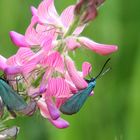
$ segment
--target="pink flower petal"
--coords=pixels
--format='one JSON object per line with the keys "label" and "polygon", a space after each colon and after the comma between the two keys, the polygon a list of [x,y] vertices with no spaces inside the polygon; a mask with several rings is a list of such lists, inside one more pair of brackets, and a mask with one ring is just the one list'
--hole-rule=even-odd
{"label": "pink flower petal", "polygon": [[118,47],[117,49],[117,46],[113,45],[109,45],[101,44],[95,42],[85,37],[79,37],[79,39],[78,39],[80,43],[86,47],[86,48],[90,49],[99,54],[103,55],[107,55],[116,51],[117,51]]}
{"label": "pink flower petal", "polygon": [[57,70],[63,71],[64,69],[64,64],[63,59],[60,54],[59,52],[54,52],[50,54],[44,61],[45,64],[56,69]]}
{"label": "pink flower petal", "polygon": [[33,52],[33,50],[32,52],[30,48],[20,48],[16,54],[16,60],[18,65],[22,65],[28,62],[31,57],[35,55]]}
{"label": "pink flower petal", "polygon": [[64,102],[69,98],[56,98],[56,100],[55,100],[57,108],[60,108],[61,105],[65,103]]}
{"label": "pink flower petal", "polygon": [[67,47],[71,50],[73,50],[81,46],[81,44],[77,42],[75,38],[69,37],[70,38],[66,38],[66,41],[65,39]]}
{"label": "pink flower petal", "polygon": [[16,55],[12,55],[12,56],[8,58],[6,64],[7,62],[7,65],[13,66],[11,65],[17,66],[18,64],[16,57]]}
{"label": "pink flower petal", "polygon": [[51,77],[53,72],[53,68],[48,68],[43,76],[40,86],[39,92],[42,93],[46,91],[48,81],[49,77]]}
{"label": "pink flower petal", "polygon": [[7,59],[0,55],[0,70],[4,71],[8,66],[6,62],[7,60]]}
{"label": "pink flower petal", "polygon": [[52,42],[53,40],[53,36],[51,35],[52,36],[47,36],[45,40],[44,41],[43,40],[41,44],[42,48],[46,51],[46,54],[48,52],[54,47]]}
{"label": "pink flower petal", "polygon": [[44,34],[46,37],[47,35],[52,37],[55,38],[56,38],[56,33],[55,35],[56,31],[56,28],[53,26],[49,25],[45,25],[37,24],[36,27],[36,32],[40,34]]}
{"label": "pink flower petal", "polygon": [[28,27],[25,33],[25,38],[29,45],[30,43],[31,46],[35,45],[39,45],[40,43],[40,39],[39,41],[40,38],[35,30],[33,26],[35,25],[31,25],[34,23],[31,23]]}
{"label": "pink flower petal", "polygon": [[26,64],[22,66],[21,67],[21,71],[23,75],[27,75],[34,70],[37,64],[36,62],[31,62]]}
{"label": "pink flower petal", "polygon": [[[26,31],[25,36],[26,42],[32,46],[35,45],[41,45],[41,47],[44,41],[45,43],[47,39],[48,41],[48,38],[52,38],[52,39],[56,38],[55,32],[55,28],[51,28],[51,27],[38,24],[36,25],[36,22],[37,24],[37,20],[36,17],[33,17],[31,21],[31,23],[28,27]],[[36,29],[35,26],[34,28],[35,24],[36,26]]]}
{"label": "pink flower petal", "polygon": [[39,52],[35,54],[31,57],[28,59],[27,63],[22,66],[22,72],[25,74],[31,72],[37,65],[44,57],[45,53],[44,50],[43,50],[39,51]]}
{"label": "pink flower petal", "polygon": [[12,31],[8,34],[10,34],[10,37],[12,41],[16,46],[21,47],[29,47],[29,44],[25,41],[25,37],[22,35],[14,31]]}
{"label": "pink flower petal", "polygon": [[54,1],[52,0],[43,0],[40,4],[38,8],[38,14],[37,12],[38,16],[38,17],[41,23],[46,24],[57,24],[58,16],[57,12],[54,5]]}
{"label": "pink flower petal", "polygon": [[76,6],[72,5],[70,6],[65,9],[64,10],[61,15],[60,17],[64,27],[67,28],[69,27],[72,22],[74,18],[74,7]]}
{"label": "pink flower petal", "polygon": [[6,68],[4,72],[9,75],[18,74],[20,74],[22,72],[21,67],[17,66],[10,66]]}
{"label": "pink flower petal", "polygon": [[49,113],[53,121],[54,120],[55,120],[59,118],[60,117],[60,113],[58,109],[54,103],[53,103],[52,99],[47,97],[45,101],[47,105]]}
{"label": "pink flower petal", "polygon": [[46,24],[45,26],[41,24],[37,24],[36,27],[36,31],[39,32],[46,32],[44,31],[48,30],[48,26]]}
{"label": "pink flower petal", "polygon": [[69,86],[70,90],[72,94],[76,93],[78,90],[75,86],[70,77],[68,73],[66,71],[65,76],[65,80]]}
{"label": "pink flower petal", "polygon": [[63,78],[50,78],[48,81],[48,88],[47,86],[46,96],[53,96],[57,98],[62,98],[69,97],[70,91],[68,84],[67,84]]}
{"label": "pink flower petal", "polygon": [[41,115],[45,118],[50,118],[49,112],[47,106],[47,105],[44,99],[42,98],[39,100],[38,100],[37,104],[40,110]]}
{"label": "pink flower petal", "polygon": [[34,6],[30,6],[32,7],[30,8],[33,16],[36,16],[37,14],[37,10]]}
{"label": "pink flower petal", "polygon": [[40,99],[37,103],[38,106],[40,110],[41,114],[44,118],[48,118],[48,119],[55,127],[60,128],[65,128],[69,126],[69,123],[61,118],[59,118],[56,120],[52,120],[50,116],[49,112],[47,108],[47,106],[45,102],[46,101],[44,101]]}
{"label": "pink flower petal", "polygon": [[36,65],[35,60],[32,64],[30,61],[31,61],[30,59],[34,57],[32,56],[37,56],[28,48],[20,48],[16,54],[16,55],[11,56],[13,57],[8,58],[7,63],[9,66],[9,67],[11,66],[13,67],[13,65],[17,67],[17,68],[8,68],[7,70],[8,74],[11,70],[12,72],[12,69],[15,71],[19,71],[20,68],[20,72],[22,72],[26,73],[32,70]]}
{"label": "pink flower petal", "polygon": [[86,25],[85,23],[84,25],[78,26],[73,33],[75,35],[79,35],[84,29]]}
{"label": "pink flower petal", "polygon": [[91,64],[88,62],[84,62],[82,65],[82,69],[83,77],[85,77],[91,72],[92,68]]}
{"label": "pink flower petal", "polygon": [[75,86],[79,89],[83,89],[87,87],[87,82],[81,77],[79,75],[75,67],[74,63],[71,59],[67,57],[66,60],[66,64],[68,72],[69,75],[71,79]]}
{"label": "pink flower petal", "polygon": [[69,127],[69,123],[65,120],[61,118],[56,119],[58,120],[53,120],[49,119],[50,122],[57,128],[61,129]]}

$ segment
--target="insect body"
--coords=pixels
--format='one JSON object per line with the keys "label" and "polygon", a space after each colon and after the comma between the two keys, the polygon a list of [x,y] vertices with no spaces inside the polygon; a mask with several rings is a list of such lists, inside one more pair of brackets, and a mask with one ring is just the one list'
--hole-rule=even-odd
{"label": "insect body", "polygon": [[94,88],[96,84],[96,82],[94,79],[93,81],[89,83],[87,88],[79,91],[71,97],[60,107],[60,111],[64,114],[71,115],[77,113],[82,107],[90,94]]}
{"label": "insect body", "polygon": [[4,79],[0,78],[0,96],[2,100],[4,105],[7,107],[8,111],[12,112],[15,111],[19,111],[25,109],[27,106],[27,104],[21,96],[15,92],[12,88]]}
{"label": "insect body", "polygon": [[63,114],[70,115],[77,113],[82,107],[87,99],[94,88],[96,84],[96,79],[101,76],[105,74],[106,72],[110,70],[110,68],[108,68],[104,73],[103,71],[106,65],[110,59],[110,57],[105,63],[100,72],[95,78],[91,78],[90,80],[86,80],[88,84],[87,88],[84,89],[79,91],[68,99],[65,103],[61,105],[60,110]]}

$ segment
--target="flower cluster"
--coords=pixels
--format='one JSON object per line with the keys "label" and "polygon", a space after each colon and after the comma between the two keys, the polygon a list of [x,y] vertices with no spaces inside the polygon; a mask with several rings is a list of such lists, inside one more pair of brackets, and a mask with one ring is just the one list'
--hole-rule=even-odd
{"label": "flower cluster", "polygon": [[[47,118],[52,124],[58,128],[65,128],[69,126],[69,123],[60,117],[60,113],[59,109],[62,104],[69,98],[78,91],[86,88],[88,85],[84,78],[87,76],[91,69],[91,64],[85,61],[82,66],[82,72],[77,70],[75,66],[74,61],[70,57],[68,53],[78,48],[83,47],[89,49],[94,52],[101,55],[106,55],[116,51],[118,46],[113,45],[109,45],[101,44],[97,43],[86,37],[80,35],[81,33],[87,25],[87,21],[88,22],[93,19],[93,16],[97,10],[91,11],[92,7],[96,8],[96,7],[103,2],[98,3],[97,4],[98,0],[94,4],[89,0],[85,3],[82,1],[76,5],[72,5],[68,7],[59,15],[56,10],[54,4],[54,0],[44,0],[39,4],[38,8],[31,6],[32,17],[31,21],[24,35],[18,33],[14,31],[10,31],[10,36],[13,43],[19,48],[16,54],[7,59],[0,55],[0,69],[4,72],[7,77],[16,77],[20,76],[24,77],[21,83],[25,93],[32,98],[40,97],[38,101],[37,100],[37,105],[43,117]],[[88,4],[84,7],[91,6],[89,10],[85,13],[86,9],[80,7],[84,4]],[[81,13],[77,11],[83,9]],[[91,3],[89,5],[88,1]]]}

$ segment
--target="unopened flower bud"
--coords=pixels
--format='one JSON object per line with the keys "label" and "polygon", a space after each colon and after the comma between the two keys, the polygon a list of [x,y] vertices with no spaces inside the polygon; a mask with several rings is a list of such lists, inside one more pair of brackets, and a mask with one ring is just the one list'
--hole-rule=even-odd
{"label": "unopened flower bud", "polygon": [[75,7],[75,11],[74,12],[76,16],[81,15],[82,15],[82,17],[81,21],[84,23],[86,23],[92,20],[94,20],[97,15],[97,7],[98,7],[105,1],[103,0],[80,0]]}

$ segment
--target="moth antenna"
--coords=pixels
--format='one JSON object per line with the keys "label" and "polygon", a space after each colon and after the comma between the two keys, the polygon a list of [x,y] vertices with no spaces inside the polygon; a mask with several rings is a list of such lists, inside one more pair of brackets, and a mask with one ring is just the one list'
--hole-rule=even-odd
{"label": "moth antenna", "polygon": [[108,68],[101,74],[96,78],[101,78],[103,76],[112,69],[111,68],[110,66],[109,68]]}
{"label": "moth antenna", "polygon": [[[101,74],[102,76],[102,73],[105,67],[110,60],[112,58],[108,58],[110,59],[107,59],[101,70],[97,76],[94,78],[97,79]],[[103,73],[103,74],[104,75],[106,72]],[[108,69],[107,71],[109,71]]]}

